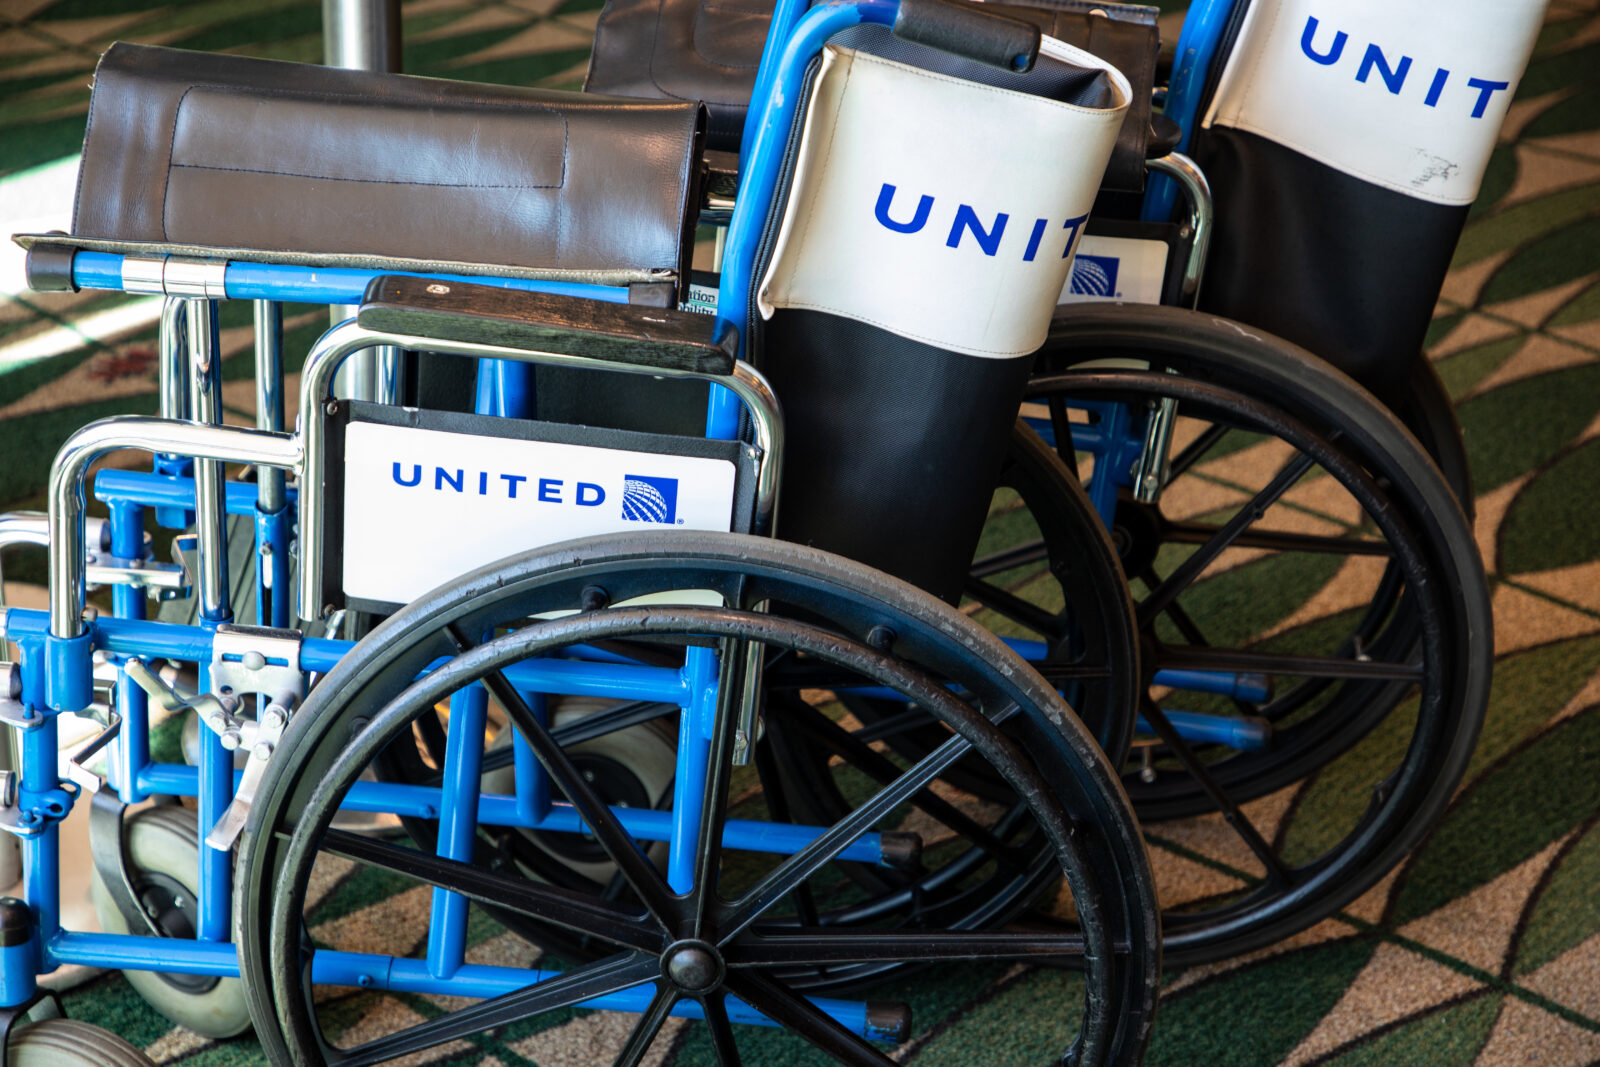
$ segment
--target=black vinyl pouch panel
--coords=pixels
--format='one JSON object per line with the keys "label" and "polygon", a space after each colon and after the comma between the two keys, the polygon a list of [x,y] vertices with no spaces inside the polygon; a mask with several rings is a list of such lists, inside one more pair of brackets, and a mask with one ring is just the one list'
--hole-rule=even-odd
{"label": "black vinyl pouch panel", "polygon": [[1201,297],[1202,309],[1253,325],[1314,351],[1390,404],[1405,390],[1413,361],[1417,359],[1469,206],[1431,203],[1364,181],[1253,133],[1218,126],[1197,135],[1194,155],[1210,180],[1218,219],[1231,220],[1214,231]]}
{"label": "black vinyl pouch panel", "polygon": [[781,310],[764,327],[760,367],[784,405],[786,448],[777,536],[835,552],[907,580],[953,604],[958,602],[1034,358],[981,359],[910,340],[872,326],[812,310]]}

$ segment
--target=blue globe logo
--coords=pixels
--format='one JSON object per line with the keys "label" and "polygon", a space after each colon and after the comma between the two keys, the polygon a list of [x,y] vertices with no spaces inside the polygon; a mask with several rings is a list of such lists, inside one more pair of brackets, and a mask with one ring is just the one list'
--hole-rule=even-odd
{"label": "blue globe logo", "polygon": [[622,503],[622,516],[623,520],[664,524],[674,524],[676,516],[677,479],[630,475],[625,476]]}

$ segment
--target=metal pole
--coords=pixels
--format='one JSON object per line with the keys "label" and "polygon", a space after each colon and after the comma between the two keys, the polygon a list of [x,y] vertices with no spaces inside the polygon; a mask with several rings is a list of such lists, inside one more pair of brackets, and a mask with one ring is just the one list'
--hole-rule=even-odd
{"label": "metal pole", "polygon": [[[348,69],[396,73],[402,69],[400,0],[323,0],[324,65]],[[335,381],[334,394],[342,398],[396,404],[399,398],[397,385],[401,350],[387,346],[358,352],[346,362]],[[347,305],[330,306],[330,325],[336,325],[354,316],[357,308]]]}
{"label": "metal pole", "polygon": [[[195,487],[198,554],[197,564],[201,618],[210,622],[225,622],[231,618],[228,581],[229,565],[227,546],[223,464],[213,459],[195,459]],[[189,399],[192,420],[207,425],[221,424],[221,400],[218,361],[218,327],[215,300],[189,299]]]}
{"label": "metal pole", "polygon": [[[255,322],[256,394],[256,424],[258,429],[277,432],[283,430],[285,417],[283,373],[283,326],[282,305],[274,301],[258,300],[254,302]],[[285,497],[285,474],[281,468],[263,465],[258,467],[259,507],[264,512],[272,513],[281,510]]]}

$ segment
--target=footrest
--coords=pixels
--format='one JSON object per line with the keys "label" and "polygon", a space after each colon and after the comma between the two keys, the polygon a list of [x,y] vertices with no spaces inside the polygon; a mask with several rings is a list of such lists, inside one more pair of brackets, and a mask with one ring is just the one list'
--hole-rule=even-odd
{"label": "footrest", "polygon": [[362,327],[384,332],[578,356],[624,364],[707,375],[731,374],[737,355],[738,331],[711,316],[669,309],[613,303],[472,284],[444,283],[403,276],[383,276],[370,283],[356,320]]}

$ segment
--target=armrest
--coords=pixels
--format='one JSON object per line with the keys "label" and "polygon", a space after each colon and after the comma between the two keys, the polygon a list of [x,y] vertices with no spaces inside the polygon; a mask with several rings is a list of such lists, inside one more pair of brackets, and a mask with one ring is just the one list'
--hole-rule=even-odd
{"label": "armrest", "polygon": [[709,315],[472,284],[436,282],[408,276],[381,276],[369,284],[356,319],[363,328],[398,334],[580,356],[603,361],[707,375],[731,374],[737,355],[738,333],[730,326],[717,333],[717,320]]}

